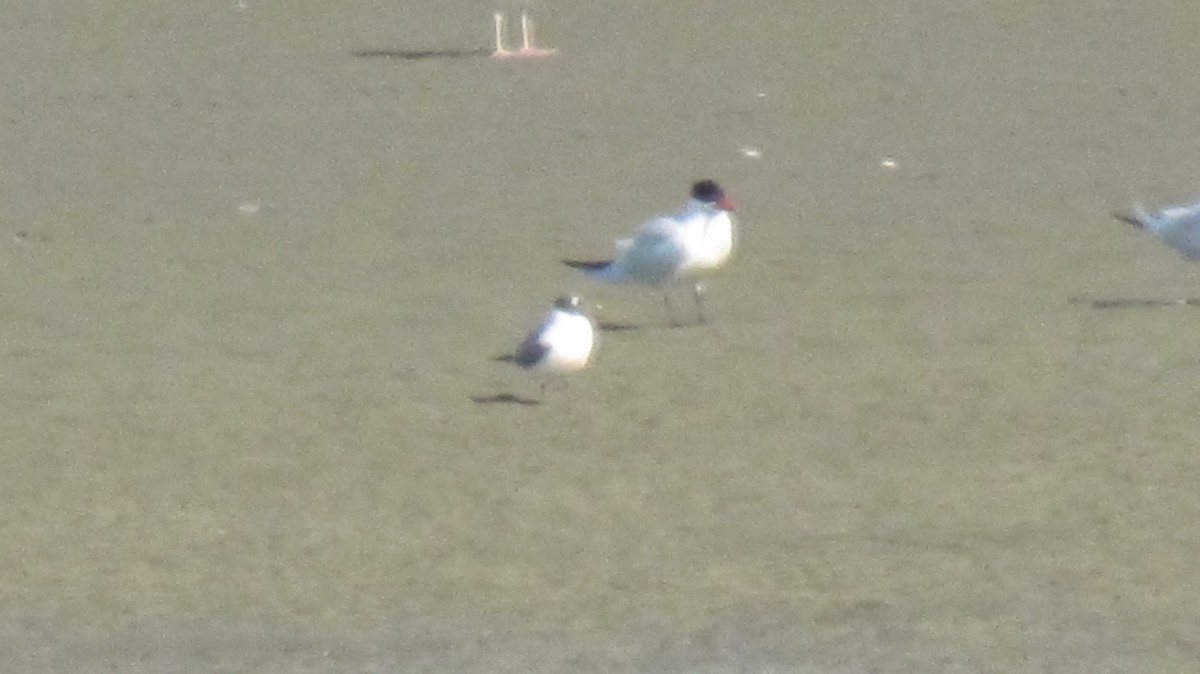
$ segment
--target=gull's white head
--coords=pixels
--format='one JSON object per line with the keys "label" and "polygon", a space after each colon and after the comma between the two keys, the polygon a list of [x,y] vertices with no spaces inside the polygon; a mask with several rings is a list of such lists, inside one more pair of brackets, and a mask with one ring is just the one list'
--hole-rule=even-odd
{"label": "gull's white head", "polygon": [[564,296],[556,299],[553,306],[556,309],[572,313],[582,313],[582,300],[577,296]]}

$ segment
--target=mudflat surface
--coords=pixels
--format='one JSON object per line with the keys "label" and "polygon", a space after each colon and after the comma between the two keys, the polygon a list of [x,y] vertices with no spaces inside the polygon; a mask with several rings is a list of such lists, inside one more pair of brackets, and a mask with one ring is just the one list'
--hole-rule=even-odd
{"label": "mudflat surface", "polygon": [[[545,61],[497,62],[468,53],[489,45],[491,6],[465,0],[405,3],[244,1],[9,6],[0,17],[0,400],[0,669],[12,672],[1186,672],[1200,663],[1200,499],[1196,389],[1200,322],[1198,269],[1108,215],[1134,201],[1194,197],[1200,172],[1193,3],[907,2],[848,9],[789,2],[562,2],[534,8],[542,42],[562,51]],[[710,325],[669,330],[654,293],[589,285],[557,260],[601,254],[646,216],[675,208],[694,177],[717,177],[741,207],[741,259],[710,286]],[[602,319],[638,328],[605,333],[594,367],[534,406],[474,401],[536,395],[538,385],[493,357],[511,349],[557,294],[573,291],[602,306]]]}

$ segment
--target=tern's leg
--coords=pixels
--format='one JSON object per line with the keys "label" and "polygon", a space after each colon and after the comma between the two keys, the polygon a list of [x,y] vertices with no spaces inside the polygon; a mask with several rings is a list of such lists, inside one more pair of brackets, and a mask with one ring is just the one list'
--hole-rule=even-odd
{"label": "tern's leg", "polygon": [[532,23],[529,18],[527,12],[523,11],[521,15],[522,41],[522,48],[516,53],[521,56],[543,56],[553,54],[557,50],[535,47],[534,43]]}
{"label": "tern's leg", "polygon": [[505,58],[513,54],[505,48],[503,39],[504,35],[504,30],[505,18],[502,12],[494,12],[495,50],[493,56],[497,58]]}

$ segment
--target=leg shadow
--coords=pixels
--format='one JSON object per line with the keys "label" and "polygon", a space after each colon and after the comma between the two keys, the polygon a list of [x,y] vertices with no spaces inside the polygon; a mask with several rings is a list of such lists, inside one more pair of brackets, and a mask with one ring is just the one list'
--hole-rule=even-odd
{"label": "leg shadow", "polygon": [[603,332],[621,332],[636,331],[641,329],[641,326],[627,323],[607,322],[602,321],[597,324],[597,329]]}
{"label": "leg shadow", "polygon": [[1200,298],[1167,299],[1155,298],[1106,298],[1092,299],[1081,297],[1068,297],[1069,304],[1080,304],[1088,306],[1094,309],[1149,309],[1182,306],[1200,307]]}
{"label": "leg shadow", "polygon": [[361,50],[353,52],[354,57],[367,59],[371,58],[410,61],[433,60],[456,60],[489,57],[493,52],[489,49],[442,49],[408,50],[375,49]]}
{"label": "leg shadow", "polygon": [[473,403],[480,404],[504,404],[530,406],[536,405],[540,405],[542,401],[528,398],[521,398],[511,393],[502,393],[498,394],[470,396]]}

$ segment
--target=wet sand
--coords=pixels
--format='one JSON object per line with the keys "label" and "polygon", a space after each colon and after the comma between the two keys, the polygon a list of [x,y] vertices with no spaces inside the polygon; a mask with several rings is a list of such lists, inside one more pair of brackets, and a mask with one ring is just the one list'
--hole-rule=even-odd
{"label": "wet sand", "polygon": [[[0,426],[0,670],[15,672],[1184,672],[1200,663],[1199,480],[1195,334],[1200,325],[1198,269],[1108,215],[1132,201],[1194,196],[1200,168],[1191,4],[915,2],[853,10],[771,2],[557,3],[534,13],[555,59],[502,63],[461,53],[488,45],[492,6],[468,1],[392,4],[246,1],[66,9],[10,8],[0,20],[0,195],[0,335],[4,348]],[[592,287],[556,260],[600,254],[645,216],[676,206],[693,177],[719,178],[742,209],[741,259],[710,286],[711,325],[669,330],[653,293]],[[603,319],[639,328],[605,333],[595,366],[539,405],[479,404],[472,399],[536,394],[536,384],[492,357],[508,351],[557,294],[573,291],[603,306]]]}

